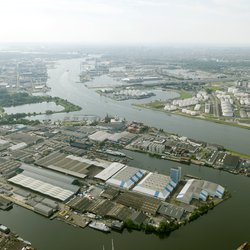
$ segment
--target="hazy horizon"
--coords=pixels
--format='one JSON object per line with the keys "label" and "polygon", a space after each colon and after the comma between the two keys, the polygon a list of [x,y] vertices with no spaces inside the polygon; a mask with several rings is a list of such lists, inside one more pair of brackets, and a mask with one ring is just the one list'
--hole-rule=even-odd
{"label": "hazy horizon", "polygon": [[178,0],[174,1],[166,0],[119,0],[108,0],[104,1],[96,0],[91,1],[81,0],[39,0],[35,1],[29,0],[9,0],[0,2],[0,12],[1,32],[0,43],[50,43],[98,45],[118,45],[187,46],[193,46],[198,45],[205,46],[209,45],[218,46],[250,46],[250,40],[249,27],[250,19],[250,2],[246,0],[206,0],[202,1],[194,0]]}

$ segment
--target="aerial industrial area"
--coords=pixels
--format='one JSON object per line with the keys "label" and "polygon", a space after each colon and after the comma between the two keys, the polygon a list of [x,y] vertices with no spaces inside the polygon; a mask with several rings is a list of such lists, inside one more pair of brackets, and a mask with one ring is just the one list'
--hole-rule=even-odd
{"label": "aerial industrial area", "polygon": [[[104,232],[130,230],[134,229],[164,237],[181,227],[196,219],[229,198],[231,194],[225,185],[183,172],[183,164],[194,165],[198,168],[212,168],[245,178],[250,176],[250,155],[237,152],[218,144],[192,138],[151,126],[135,119],[130,121],[116,114],[98,116],[93,114],[84,113],[84,105],[77,105],[70,99],[50,95],[51,87],[48,83],[49,76],[48,72],[57,67],[56,56],[44,57],[29,56],[18,59],[8,58],[0,61],[0,209],[9,210],[15,204],[52,220],[56,219],[73,226],[83,228],[87,227]],[[113,102],[129,104],[139,112],[146,107],[154,112],[168,112],[249,129],[250,105],[250,91],[248,79],[250,72],[231,67],[218,72],[204,62],[203,69],[193,61],[173,61],[163,64],[160,56],[158,60],[122,58],[114,55],[95,55],[79,52],[63,59],[79,59],[79,84],[104,99],[105,104],[110,98]],[[0,243],[7,249],[19,249],[21,245],[25,249],[33,249],[30,242],[24,240],[4,225],[0,225]],[[134,163],[132,153],[137,153],[143,156],[149,156],[164,161],[169,170],[168,172],[153,167],[149,170],[141,163]],[[65,78],[69,77],[72,71],[68,68],[62,72]],[[52,119],[57,112],[62,114],[61,119]],[[227,64],[226,58],[221,64]],[[22,111],[17,110],[24,105]]]}
{"label": "aerial industrial area", "polygon": [[168,233],[182,225],[196,218],[230,196],[223,186],[192,176],[183,176],[180,168],[171,168],[169,175],[148,171],[141,166],[135,167],[128,166],[129,158],[123,149],[140,150],[162,158],[185,162],[197,157],[200,164],[215,166],[226,170],[235,171],[247,174],[250,168],[250,162],[231,155],[220,147],[169,134],[136,122],[127,122],[123,120],[106,116],[104,119],[93,125],[77,126],[66,126],[62,124],[52,125],[22,126],[18,125],[2,126],[0,131],[1,137],[1,196],[3,207],[14,203],[50,218],[57,218],[70,224],[79,226],[84,228],[88,225],[95,229],[107,232],[112,229],[121,231],[124,227],[141,229],[158,233]]}
{"label": "aerial industrial area", "polygon": [[6,60],[0,62],[0,88],[5,89],[13,89],[26,90],[32,93],[36,92],[47,91],[48,87],[46,85],[48,77],[47,72],[47,68],[49,64],[40,58],[29,58],[17,60],[18,59],[15,58]]}
{"label": "aerial industrial area", "polygon": [[0,38],[0,250],[159,250],[250,250],[249,214],[250,166],[250,0],[244,0],[175,0],[92,0],[7,0],[0,2],[1,33]]}

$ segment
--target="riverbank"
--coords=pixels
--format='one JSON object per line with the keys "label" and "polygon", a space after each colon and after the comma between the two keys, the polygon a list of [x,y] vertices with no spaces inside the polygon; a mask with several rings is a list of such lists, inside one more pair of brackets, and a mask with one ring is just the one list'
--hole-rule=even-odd
{"label": "riverbank", "polygon": [[[172,232],[170,236],[162,239],[153,234],[148,234],[135,230],[131,233],[126,230],[121,233],[113,231],[109,234],[104,234],[88,228],[82,229],[78,227],[68,226],[60,221],[56,220],[50,220],[31,211],[18,206],[7,212],[0,212],[0,218],[2,223],[12,228],[24,237],[28,239],[39,249],[51,250],[60,248],[61,250],[74,249],[81,249],[83,245],[89,249],[98,249],[102,245],[109,246],[112,238],[119,250],[125,250],[129,249],[134,250],[142,248],[146,250],[170,248],[171,249],[180,249],[184,247],[188,249],[199,250],[201,245],[207,242],[202,249],[207,250],[213,249],[216,250],[227,248],[228,249],[234,249],[248,238],[247,223],[245,223],[249,217],[248,209],[249,205],[249,200],[241,194],[250,187],[250,182],[241,176],[234,176],[227,173],[209,168],[197,168],[197,166],[179,164],[150,157],[143,154],[127,151],[127,154],[134,159],[130,164],[136,167],[140,165],[151,171],[169,172],[170,167],[182,166],[183,174],[189,174],[220,183],[227,187],[232,194],[232,198],[215,209],[209,211],[206,215],[195,221]],[[214,241],[206,241],[208,236],[204,234],[204,226],[209,232]],[[226,233],[218,236],[218,230]],[[231,229],[230,224],[234,224],[236,228]],[[236,215],[232,216],[231,210],[235,211]],[[93,238],[98,238],[98,241],[93,241]],[[54,233],[60,231],[60,235]]]}
{"label": "riverbank", "polygon": [[163,238],[169,236],[173,231],[177,230],[181,227],[196,220],[200,217],[206,214],[211,210],[212,210],[217,206],[221,204],[230,198],[231,198],[231,194],[226,190],[222,200],[218,200],[209,202],[205,204],[203,204],[195,209],[193,211],[187,218],[181,221],[172,220],[168,221],[169,220],[163,221],[161,222],[158,227],[148,224],[147,225],[141,224],[136,224],[131,220],[126,221],[124,224],[124,228],[125,228],[129,231],[135,230],[140,231],[142,231],[147,234],[154,234],[161,238]]}
{"label": "riverbank", "polygon": [[[0,225],[1,229],[0,234],[0,249],[5,250],[21,250],[19,249],[26,250],[35,250],[35,248],[31,246],[31,243],[25,240],[24,240],[16,234],[10,231],[10,229],[3,225]],[[5,232],[2,232],[3,231]]]}
{"label": "riverbank", "polygon": [[159,101],[155,101],[155,102],[143,104],[131,104],[134,106],[140,108],[142,108],[164,113],[169,114],[177,115],[194,119],[206,121],[215,123],[220,124],[226,125],[234,127],[237,127],[245,129],[250,130],[250,126],[239,124],[240,123],[229,122],[221,120],[210,118],[202,116],[194,116],[186,114],[176,111],[171,112],[169,111],[165,111],[164,108],[164,102]]}
{"label": "riverbank", "polygon": [[[227,172],[231,174],[241,174],[245,176],[249,176],[243,171],[242,173],[242,171],[230,170],[222,168],[223,167],[218,168],[218,166],[208,164],[203,161],[198,160],[187,157],[176,157],[169,155],[163,154],[165,155],[155,153],[151,153],[147,151],[142,150],[129,147],[125,147],[125,149],[134,152],[136,152],[145,154],[151,157],[179,163],[186,164],[188,165],[193,164],[197,166],[206,167],[215,169],[219,169],[223,171]],[[228,153],[232,155],[233,156],[237,156],[241,158],[242,159],[246,160],[250,159],[250,155],[246,155],[236,152],[228,150],[225,151],[225,153]]]}
{"label": "riverbank", "polygon": [[[52,96],[58,96],[82,107],[82,111],[76,113],[80,115],[95,114],[101,117],[107,114],[120,117],[130,121],[135,120],[139,122],[142,122],[148,126],[160,128],[176,134],[183,135],[194,139],[222,145],[227,148],[247,154],[250,154],[249,147],[250,149],[249,130],[238,128],[240,127],[226,126],[224,125],[197,119],[171,114],[164,112],[158,112],[148,109],[137,108],[131,105],[133,101],[123,101],[119,102],[99,95],[93,89],[89,89],[83,84],[79,83],[80,65],[82,59],[74,59],[70,60],[59,60],[55,68],[48,71],[49,76],[47,85],[49,86],[51,90],[48,94]],[[29,117],[28,119],[50,120],[53,122],[62,121],[69,115],[66,113],[57,113],[59,114],[45,115],[41,115],[34,117]],[[110,82],[110,78],[97,77],[95,81],[91,81],[89,85],[93,85],[97,82],[103,84]],[[230,133],[230,140],[228,140],[228,136]]]}
{"label": "riverbank", "polygon": [[233,155],[238,156],[242,158],[249,159],[250,161],[250,155],[244,154],[231,150],[227,149],[227,151],[231,153]]}
{"label": "riverbank", "polygon": [[[171,168],[168,173],[152,171],[147,171],[143,165],[138,167],[130,167],[128,156],[126,162],[113,155],[107,159],[102,153],[114,148],[124,149],[124,146],[152,136],[151,142],[166,143],[183,146],[181,137],[173,135],[167,135],[154,128],[149,128],[141,123],[120,121],[122,126],[115,134],[117,139],[111,139],[114,133],[103,132],[104,120],[102,120],[94,126],[71,127],[57,126],[57,135],[51,139],[45,135],[54,133],[55,126],[48,124],[46,128],[46,134],[43,133],[43,128],[38,127],[17,133],[22,135],[22,138],[32,138],[32,143],[21,149],[21,156],[17,157],[13,151],[9,150],[8,146],[4,149],[0,167],[4,165],[11,159],[13,164],[25,163],[25,165],[17,166],[11,177],[6,174],[0,182],[0,186],[7,186],[8,190],[0,195],[18,205],[52,219],[59,216],[62,221],[75,226],[86,227],[90,221],[97,220],[111,227],[116,220],[125,223],[127,229],[133,228],[135,224],[146,233],[154,233],[160,236],[165,236],[190,221],[202,215],[212,207],[212,201],[223,198],[225,188],[219,184],[205,180],[201,180],[193,184],[208,194],[205,198],[193,193],[189,200],[178,197],[184,188],[189,188],[190,182],[182,179],[181,168]],[[43,193],[44,188],[33,186],[33,182],[40,182],[46,187],[58,188],[62,187],[67,191],[66,195],[61,196],[52,192]],[[88,142],[77,141],[84,131],[89,131]],[[145,179],[149,179],[149,191],[140,188]],[[3,141],[15,142],[16,134],[14,133],[12,139],[8,138],[8,130],[6,136],[2,136]],[[195,146],[190,140],[187,148],[191,149],[200,147],[196,142]],[[25,170],[36,173],[30,181],[29,174],[25,176]],[[122,184],[116,179],[116,175],[123,175]],[[107,170],[112,171],[108,178],[103,178]],[[210,189],[203,187],[204,182],[214,187]],[[22,159],[22,155],[29,154],[31,147],[33,154]],[[135,129],[137,125],[137,133],[131,133],[126,130]],[[106,133],[107,138],[100,139],[100,134]],[[69,183],[69,190],[65,186],[65,177]],[[106,125],[111,126],[112,122],[106,118]],[[179,178],[172,175],[174,171],[178,171]],[[89,166],[93,166],[92,171],[88,170]],[[191,213],[197,208],[195,215]],[[173,208],[177,213],[171,213]],[[56,175],[54,171],[61,172]],[[52,199],[48,201],[47,195]],[[49,175],[52,178],[44,178]],[[13,131],[10,126],[9,131]],[[34,142],[36,146],[32,148]],[[220,189],[220,194],[216,193]],[[84,152],[80,151],[84,148]]]}

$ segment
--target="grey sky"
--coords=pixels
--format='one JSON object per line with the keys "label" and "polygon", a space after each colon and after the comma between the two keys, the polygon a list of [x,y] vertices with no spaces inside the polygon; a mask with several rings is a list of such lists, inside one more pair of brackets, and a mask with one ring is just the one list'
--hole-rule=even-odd
{"label": "grey sky", "polygon": [[250,0],[0,0],[0,42],[43,42],[84,43],[131,44],[172,43],[231,44],[250,45]]}

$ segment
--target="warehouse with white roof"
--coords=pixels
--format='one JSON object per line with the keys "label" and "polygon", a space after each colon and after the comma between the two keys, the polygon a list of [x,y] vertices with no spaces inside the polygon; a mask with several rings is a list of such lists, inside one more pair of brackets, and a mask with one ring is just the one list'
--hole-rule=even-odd
{"label": "warehouse with white roof", "polygon": [[130,142],[136,135],[127,131],[125,131],[117,133],[109,133],[105,131],[98,131],[94,133],[90,135],[89,134],[89,139],[93,141],[99,142],[103,142],[103,141],[107,140],[115,142],[120,142],[118,141],[125,142]]}
{"label": "warehouse with white roof", "polygon": [[111,163],[109,167],[106,168],[95,176],[95,178],[100,179],[104,181],[106,181],[114,175],[119,171],[125,167],[125,165],[117,162],[112,162],[114,163]]}
{"label": "warehouse with white roof", "polygon": [[125,166],[126,167],[122,168],[119,172],[114,175],[109,179],[108,179],[106,183],[111,185],[119,187],[125,189],[129,189],[131,188],[137,183],[146,175],[147,171],[133,167]]}
{"label": "warehouse with white roof", "polygon": [[19,185],[32,190],[51,197],[62,201],[66,201],[70,199],[74,194],[78,192],[79,188],[78,186],[72,184],[75,179],[71,177],[67,176],[44,169],[27,165],[23,165],[19,168],[23,170],[23,172],[9,179],[8,181],[17,185]]}
{"label": "warehouse with white roof", "polygon": [[109,133],[105,131],[98,131],[88,136],[89,139],[93,141],[102,142],[106,140],[110,137],[110,133]]}
{"label": "warehouse with white roof", "polygon": [[170,177],[165,175],[150,172],[140,183],[133,188],[133,191],[151,196],[158,198],[162,200],[166,200],[177,184],[176,183],[172,181]]}
{"label": "warehouse with white roof", "polygon": [[181,202],[188,204],[193,200],[191,199],[202,199],[200,200],[206,201],[209,195],[210,196],[215,197],[222,198],[223,195],[225,191],[224,187],[212,182],[201,180],[191,179],[187,181],[187,182],[179,194],[178,194],[176,199]]}

